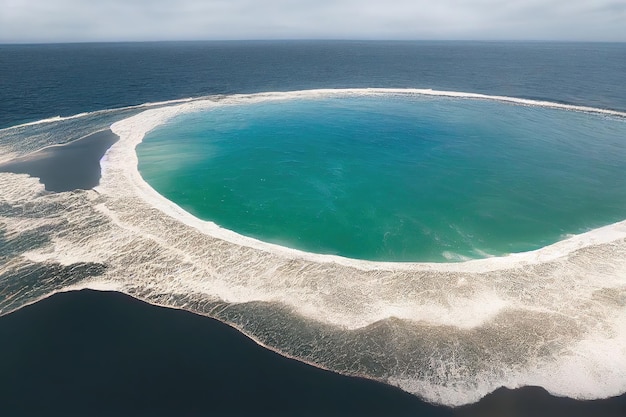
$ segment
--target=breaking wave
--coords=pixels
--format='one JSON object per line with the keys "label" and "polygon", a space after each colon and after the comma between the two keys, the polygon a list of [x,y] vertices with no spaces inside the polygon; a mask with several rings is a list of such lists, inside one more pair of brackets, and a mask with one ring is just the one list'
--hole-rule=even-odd
{"label": "breaking wave", "polygon": [[157,102],[145,103],[137,105],[128,106],[110,109],[97,110],[92,112],[85,112],[67,116],[62,116],[58,115],[44,119],[33,121],[7,127],[0,130],[9,130],[18,129],[31,126],[42,125],[63,121],[79,119],[91,116],[99,115],[118,112],[126,110],[142,109],[188,102],[193,101],[193,98],[186,98],[184,99],[179,99]]}
{"label": "breaking wave", "polygon": [[581,399],[602,398],[626,392],[626,220],[570,238],[535,251],[451,264],[373,262],[303,252],[251,239],[198,219],[155,192],[138,173],[135,148],[147,132],[177,114],[233,103],[348,94],[416,94],[492,100],[625,117],[623,112],[495,96],[425,90],[353,89],[349,90],[321,90],[229,96],[218,100],[198,100],[144,111],[113,124],[110,129],[121,138],[102,159],[102,180],[95,190],[48,194],[37,180],[24,175],[0,174],[0,248],[0,314],[6,314],[55,292],[84,288],[117,290],[157,305],[183,309],[226,321],[266,347],[308,363],[348,375],[359,375],[392,384],[430,401],[454,406],[474,402],[500,386],[541,385],[553,394]]}

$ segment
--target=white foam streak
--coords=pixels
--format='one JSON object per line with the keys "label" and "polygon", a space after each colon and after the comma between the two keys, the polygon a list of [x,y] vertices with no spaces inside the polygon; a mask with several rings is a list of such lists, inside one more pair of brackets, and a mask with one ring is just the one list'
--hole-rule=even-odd
{"label": "white foam streak", "polygon": [[252,102],[267,100],[279,100],[290,99],[324,97],[347,95],[414,95],[444,97],[464,99],[475,99],[497,101],[521,105],[534,106],[574,111],[603,114],[621,117],[626,117],[626,112],[614,110],[537,100],[518,98],[514,97],[473,93],[410,88],[353,88],[349,89],[327,89],[305,90],[285,92],[273,92],[244,95],[240,94],[223,97],[221,102],[234,103],[238,103],[243,101]]}
{"label": "white foam streak", "polygon": [[61,265],[68,266],[83,262],[90,262],[97,263],[102,262],[102,259],[96,255],[92,251],[87,248],[78,248],[71,242],[58,238],[53,241],[51,246],[41,249],[28,251],[21,255],[25,258],[35,263],[49,262],[56,263]]}
{"label": "white foam streak", "polygon": [[84,112],[68,116],[61,116],[59,115],[47,118],[15,125],[0,129],[0,132],[13,130],[33,126],[42,125],[64,121],[78,119],[90,116],[100,115],[104,114],[117,112],[125,110],[148,108],[187,102],[194,100],[193,98],[186,98],[184,99],[180,99],[157,102],[145,103],[138,105],[128,106],[116,108],[99,110],[88,112]]}

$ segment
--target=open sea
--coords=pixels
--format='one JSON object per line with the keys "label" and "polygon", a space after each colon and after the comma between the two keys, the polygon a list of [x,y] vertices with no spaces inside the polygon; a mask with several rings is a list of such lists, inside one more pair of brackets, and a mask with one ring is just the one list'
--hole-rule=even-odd
{"label": "open sea", "polygon": [[203,42],[0,45],[0,415],[5,416],[543,416],[626,416],[626,89],[626,43],[312,41]]}

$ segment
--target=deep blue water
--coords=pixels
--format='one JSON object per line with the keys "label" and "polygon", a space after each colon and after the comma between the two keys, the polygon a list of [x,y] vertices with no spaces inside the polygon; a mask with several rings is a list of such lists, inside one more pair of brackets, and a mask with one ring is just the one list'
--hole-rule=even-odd
{"label": "deep blue water", "polygon": [[259,41],[255,42],[213,42],[31,45],[0,45],[0,128],[16,124],[59,115],[65,116],[88,111],[166,100],[215,94],[339,87],[410,87],[473,92],[547,100],[621,110],[626,110],[626,94],[621,86],[626,85],[626,43],[461,42]]}

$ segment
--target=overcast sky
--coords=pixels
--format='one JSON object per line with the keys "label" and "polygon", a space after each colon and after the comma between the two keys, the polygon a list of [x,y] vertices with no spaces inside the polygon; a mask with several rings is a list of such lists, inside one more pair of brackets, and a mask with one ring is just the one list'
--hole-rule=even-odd
{"label": "overcast sky", "polygon": [[626,0],[0,0],[0,43],[27,42],[240,39],[437,39],[510,40],[565,40],[626,41]]}

